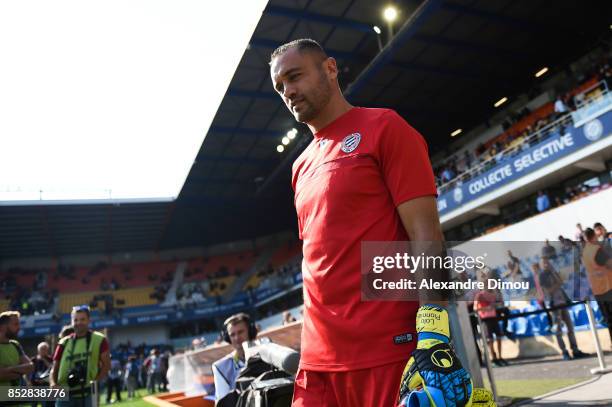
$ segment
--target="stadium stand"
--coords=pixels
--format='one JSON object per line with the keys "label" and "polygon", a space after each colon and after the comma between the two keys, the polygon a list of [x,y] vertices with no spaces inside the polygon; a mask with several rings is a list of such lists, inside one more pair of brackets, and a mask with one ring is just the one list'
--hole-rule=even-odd
{"label": "stadium stand", "polygon": [[[569,111],[564,114],[558,114],[554,109],[554,102],[548,102],[530,112],[527,106],[523,108],[518,115],[512,115],[505,120],[504,124],[507,129],[502,133],[485,140],[480,140],[477,148],[472,151],[467,149],[446,159],[441,163],[433,163],[440,193],[453,188],[457,182],[464,182],[480,174],[487,169],[492,167],[506,156],[512,156],[522,149],[527,148],[544,140],[555,131],[562,129],[569,124]],[[605,79],[603,74],[597,74],[564,95],[557,96],[563,101],[568,101],[570,110],[575,110],[578,103],[574,102],[574,97],[580,95],[581,100],[599,97],[599,92],[586,92]],[[558,123],[554,126],[549,126],[553,122]]]}
{"label": "stadium stand", "polygon": [[62,314],[68,314],[74,304],[89,304],[92,309],[96,309],[104,312],[108,314],[113,312],[115,308],[120,308],[138,307],[157,304],[158,302],[153,295],[156,289],[152,286],[147,287],[129,288],[115,290],[110,293],[107,291],[99,291],[79,293],[61,294],[59,297],[58,311]]}

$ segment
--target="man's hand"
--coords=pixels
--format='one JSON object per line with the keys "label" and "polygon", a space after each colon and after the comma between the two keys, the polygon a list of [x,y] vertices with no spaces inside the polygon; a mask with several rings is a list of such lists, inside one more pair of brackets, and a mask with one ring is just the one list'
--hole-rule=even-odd
{"label": "man's hand", "polygon": [[0,379],[3,380],[15,380],[20,378],[21,374],[18,372],[14,371],[12,367],[3,367],[5,368],[0,368]]}
{"label": "man's hand", "polygon": [[27,374],[31,373],[34,369],[34,365],[30,362],[31,363],[26,363],[19,365],[11,367],[11,370],[20,374]]}
{"label": "man's hand", "polygon": [[399,398],[400,406],[454,406],[461,407],[471,405],[473,390],[472,380],[467,370],[463,368],[459,360],[450,346],[450,331],[447,312],[445,308],[438,305],[429,304],[420,307],[417,314],[417,329],[418,337],[417,348],[413,353],[407,364],[402,377]]}

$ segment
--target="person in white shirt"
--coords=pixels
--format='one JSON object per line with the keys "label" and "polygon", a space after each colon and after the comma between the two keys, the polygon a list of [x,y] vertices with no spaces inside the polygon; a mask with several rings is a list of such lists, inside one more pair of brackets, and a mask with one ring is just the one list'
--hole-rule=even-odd
{"label": "person in white shirt", "polygon": [[557,116],[558,117],[559,117],[566,113],[568,110],[567,106],[566,106],[561,97],[562,96],[558,96],[555,102],[554,106],[554,110]]}
{"label": "person in white shirt", "polygon": [[224,340],[232,345],[233,351],[229,354],[214,363],[212,366],[215,388],[215,398],[217,403],[224,397],[235,389],[235,382],[241,370],[245,365],[245,355],[242,343],[246,341],[253,341],[256,337],[257,331],[248,314],[240,313],[232,316],[225,320],[223,326],[224,328],[221,334]]}

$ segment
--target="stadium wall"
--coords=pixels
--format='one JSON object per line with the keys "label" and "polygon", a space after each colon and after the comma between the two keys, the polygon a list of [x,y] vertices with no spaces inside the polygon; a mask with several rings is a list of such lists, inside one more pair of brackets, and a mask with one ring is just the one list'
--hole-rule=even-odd
{"label": "stadium wall", "polygon": [[146,326],[138,325],[140,326],[120,327],[109,329],[109,337],[111,348],[115,348],[121,343],[125,344],[129,341],[134,347],[142,343],[145,343],[149,345],[165,343],[169,343],[169,331],[167,327],[163,325],[152,325]]}
{"label": "stadium wall", "polygon": [[184,260],[194,257],[213,256],[249,250],[254,247],[261,248],[266,247],[290,240],[297,240],[296,234],[291,231],[284,231],[279,233],[261,237],[251,240],[244,240],[233,242],[229,242],[207,247],[190,247],[157,252],[148,251],[111,253],[113,254],[68,255],[53,259],[47,257],[41,258],[26,258],[0,259],[0,270],[6,270],[12,267],[33,268],[55,267],[59,263],[68,265],[89,267],[101,262],[105,262],[113,264],[125,264],[158,261],[173,261],[177,259]]}
{"label": "stadium wall", "polygon": [[591,227],[596,222],[600,222],[605,225],[612,225],[612,212],[610,208],[612,204],[612,188],[608,188],[599,192],[570,203],[548,211],[507,227],[475,239],[473,241],[541,241],[548,239],[556,241],[559,235],[575,240],[576,224],[581,223],[584,228]]}

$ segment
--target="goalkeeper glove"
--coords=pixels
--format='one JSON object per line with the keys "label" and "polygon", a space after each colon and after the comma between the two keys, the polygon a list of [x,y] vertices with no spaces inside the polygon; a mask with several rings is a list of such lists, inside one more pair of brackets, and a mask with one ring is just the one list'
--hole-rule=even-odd
{"label": "goalkeeper glove", "polygon": [[472,405],[473,385],[469,372],[463,368],[450,344],[450,331],[447,311],[444,307],[430,304],[419,307],[416,323],[418,338],[417,347],[413,352],[404,370],[402,377],[399,396],[400,406],[463,407],[468,407]]}

